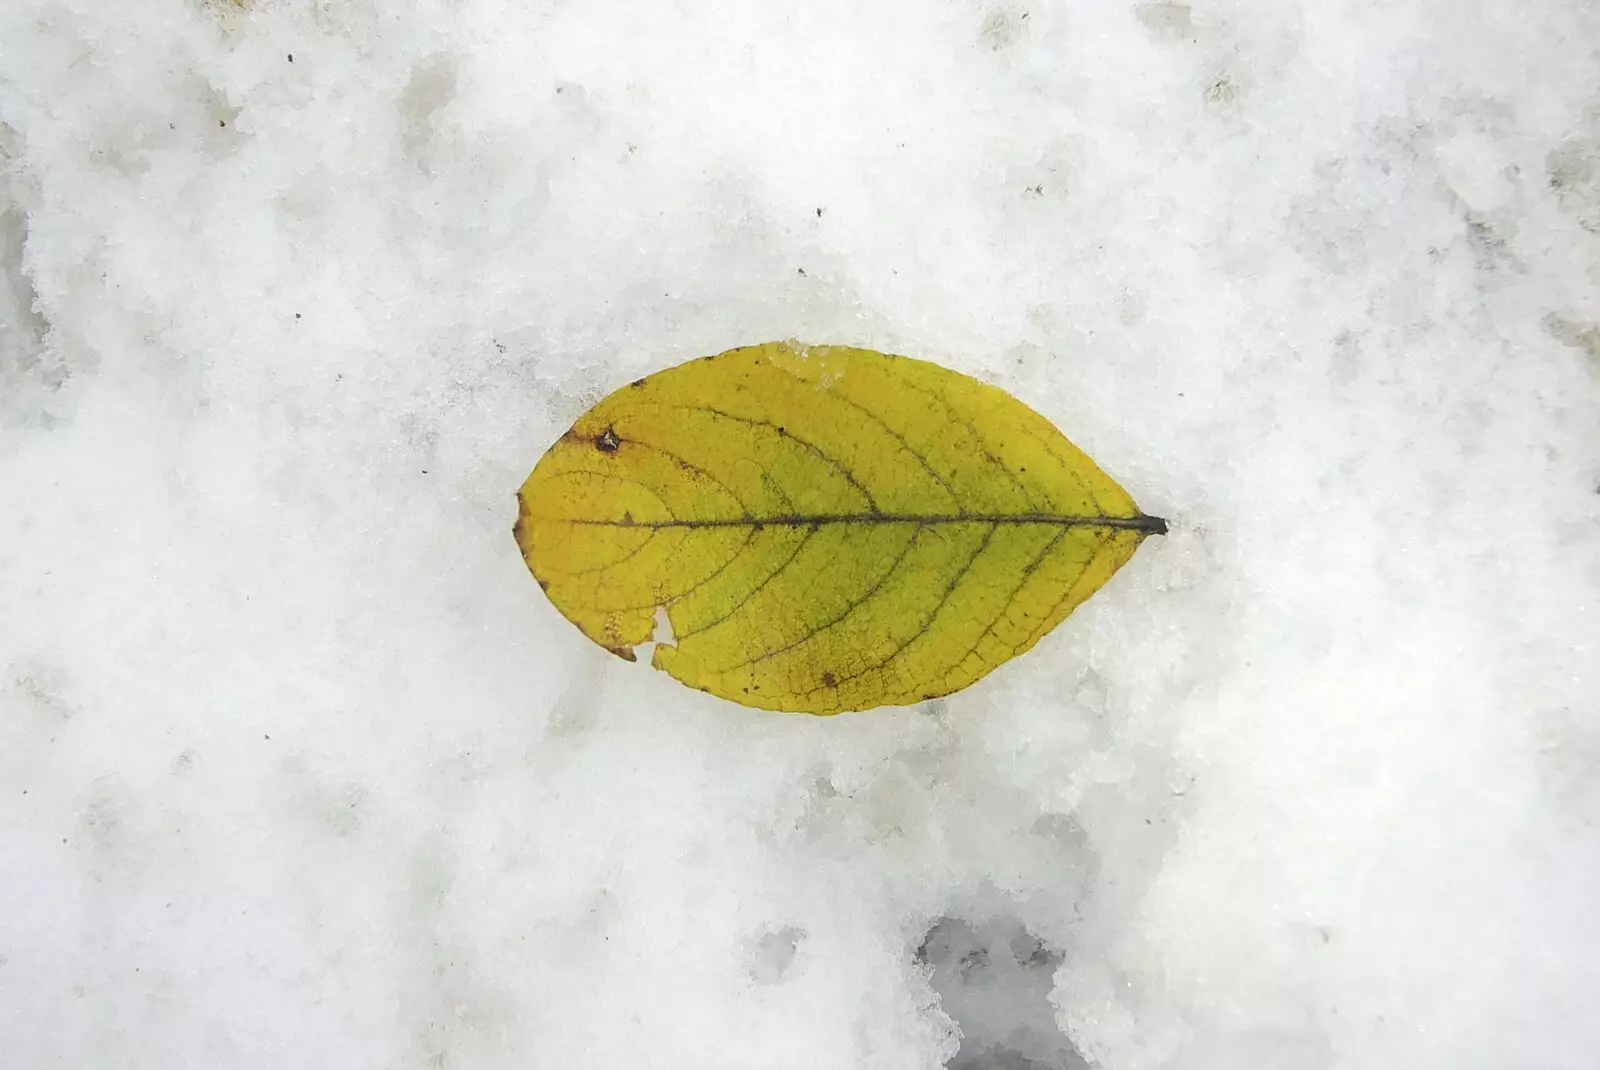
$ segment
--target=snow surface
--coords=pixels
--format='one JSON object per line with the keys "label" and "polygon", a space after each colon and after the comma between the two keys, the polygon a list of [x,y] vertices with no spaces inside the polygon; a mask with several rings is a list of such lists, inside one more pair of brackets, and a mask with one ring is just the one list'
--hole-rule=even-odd
{"label": "snow surface", "polygon": [[[1584,1],[1061,3],[637,0],[4,0],[0,42],[0,1067],[793,1068],[1585,1068],[1600,1044],[1600,92],[1600,9]],[[772,338],[852,343],[929,358],[1000,384],[1046,414],[1172,527],[1033,653],[946,702],[830,719],[765,715],[715,701],[593,648],[540,597],[510,539],[516,485],[568,422],[615,385],[689,357]]]}

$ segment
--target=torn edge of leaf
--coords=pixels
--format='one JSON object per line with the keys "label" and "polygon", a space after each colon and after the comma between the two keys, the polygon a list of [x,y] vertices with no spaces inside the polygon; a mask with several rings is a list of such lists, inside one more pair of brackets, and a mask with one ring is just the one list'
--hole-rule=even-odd
{"label": "torn edge of leaf", "polygon": [[607,646],[607,650],[621,659],[631,662],[638,662],[641,651],[649,656],[645,659],[654,665],[654,649],[662,646],[673,647],[676,643],[676,638],[668,612],[668,607],[664,604],[656,607],[653,622],[653,631],[649,640],[633,647],[623,646]]}

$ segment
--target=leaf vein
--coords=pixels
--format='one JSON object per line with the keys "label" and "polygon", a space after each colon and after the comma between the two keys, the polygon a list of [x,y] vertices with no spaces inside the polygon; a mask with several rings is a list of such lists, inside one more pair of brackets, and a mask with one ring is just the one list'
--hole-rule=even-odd
{"label": "leaf vein", "polygon": [[663,605],[670,605],[685,598],[699,590],[722,574],[741,557],[755,537],[759,529],[752,526],[744,539],[724,563],[711,573],[698,580],[683,590],[662,598],[655,598],[643,603],[619,607],[608,607],[616,612],[657,607]]}
{"label": "leaf vein", "polygon": [[755,585],[723,615],[694,629],[683,632],[677,636],[678,643],[693,635],[701,633],[731,618],[793,562],[803,548],[818,531],[812,528],[799,540],[791,554],[759,583]]}
{"label": "leaf vein", "polygon": [[1102,527],[1115,530],[1131,530],[1149,534],[1164,534],[1167,525],[1163,519],[1140,514],[1131,517],[1052,514],[1047,513],[1027,514],[904,514],[866,513],[862,514],[794,514],[733,518],[677,519],[658,521],[595,520],[583,518],[548,518],[555,521],[585,526],[692,529],[752,526],[809,527],[845,524],[912,524],[921,526],[935,524],[1037,524],[1067,527]]}
{"label": "leaf vein", "polygon": [[745,518],[753,518],[749,505],[725,482],[706,470],[677,453],[655,444],[636,439],[628,439],[628,444],[640,446],[668,457],[688,470],[697,473],[726,492],[734,501],[738,502]]}
{"label": "leaf vein", "polygon": [[859,410],[876,423],[900,443],[902,447],[914,457],[923,468],[939,485],[957,508],[964,511],[963,504],[950,486],[931,465],[924,455],[909,443],[903,434],[897,430],[875,412],[836,389],[829,389],[829,396],[837,399]]}
{"label": "leaf vein", "polygon": [[949,602],[953,592],[991,543],[998,526],[991,524],[982,539],[967,560],[951,579],[942,592],[938,601],[912,634],[907,637],[885,658],[875,664],[835,680],[833,684],[810,689],[806,694],[812,694],[830,687],[834,688],[872,672],[881,670],[896,660],[920,638],[928,633],[932,623]]}
{"label": "leaf vein", "polygon": [[952,663],[945,676],[958,669],[982,644],[993,633],[1015,602],[1018,595],[1056,547],[1068,535],[1069,528],[1063,527],[1041,549],[1021,571],[1016,582],[998,611],[980,636],[958,657]]}
{"label": "leaf vein", "polygon": [[1026,639],[1015,648],[1018,652],[1028,649],[1050,630],[1050,622],[1062,605],[1071,599],[1084,575],[1109,542],[1115,535],[1115,531],[1109,531],[1099,536],[1093,548],[1084,558],[1084,564],[1068,585],[1066,591],[1028,635]]}
{"label": "leaf vein", "polygon": [[[657,607],[664,603],[669,605],[686,598],[714,580],[741,558],[762,527],[758,524],[752,524],[744,539],[724,563],[712,572],[702,577],[683,590],[672,594],[665,599],[656,598],[644,603],[617,608],[616,612]],[[792,501],[780,485],[762,473],[763,482],[783,501],[785,506],[792,506]],[[728,488],[731,496],[733,490]],[[745,514],[749,515],[747,506]],[[668,455],[676,457],[676,453]]]}
{"label": "leaf vein", "polygon": [[789,439],[809,450],[836,470],[864,499],[871,510],[877,513],[879,506],[873,496],[848,467],[815,444],[797,435],[785,428],[781,430],[773,422],[742,417],[710,406],[673,405],[691,411],[701,411],[748,425],[767,428],[780,438]]}
{"label": "leaf vein", "polygon": [[636,547],[624,556],[599,566],[575,571],[561,571],[564,576],[572,577],[587,576],[605,572],[624,564],[632,559],[640,553],[659,535],[664,531],[672,529],[661,528],[649,529],[649,535]]}
{"label": "leaf vein", "polygon": [[940,404],[956,423],[961,424],[970,432],[987,460],[1019,490],[1031,508],[1037,508],[1036,501],[1025,485],[1018,479],[1011,469],[990,450],[987,440],[968,416],[943,395],[907,380],[900,385],[922,394]]}
{"label": "leaf vein", "polygon": [[871,587],[856,598],[837,616],[811,629],[787,645],[728,667],[724,672],[730,672],[752,666],[789,652],[846,619],[877,592],[901,566],[918,540],[921,530],[920,526],[913,529],[912,534],[889,567]]}

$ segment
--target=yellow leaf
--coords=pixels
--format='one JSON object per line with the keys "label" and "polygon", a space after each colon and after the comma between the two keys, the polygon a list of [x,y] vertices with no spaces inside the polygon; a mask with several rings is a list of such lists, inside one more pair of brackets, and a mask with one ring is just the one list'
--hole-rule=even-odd
{"label": "yellow leaf", "polygon": [[664,607],[673,637],[656,645],[651,663],[688,685],[752,707],[823,714],[914,702],[959,690],[1034,645],[1126,562],[1145,536],[1166,530],[1045,419],[999,389],[927,362],[854,348],[772,343],[733,350],[668,369],[618,390],[590,410],[544,455],[521,489],[515,536],[531,571],[557,609],[593,640],[627,660],[655,634],[657,609]]}

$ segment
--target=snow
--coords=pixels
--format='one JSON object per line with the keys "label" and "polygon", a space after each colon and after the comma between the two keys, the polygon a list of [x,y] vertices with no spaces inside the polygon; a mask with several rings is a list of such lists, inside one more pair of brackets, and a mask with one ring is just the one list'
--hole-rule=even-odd
{"label": "snow", "polygon": [[[1600,620],[1600,14],[1590,4],[1156,2],[1043,4],[361,0],[11,0],[0,8],[0,1066],[35,1067],[1286,1068],[1589,1068],[1600,1040]],[[616,385],[695,355],[785,337],[923,356],[1000,384],[1048,416],[1171,527],[1037,649],[967,692],[920,707],[817,720],[727,706],[595,649],[544,602],[511,541],[515,486],[574,417]]]}

